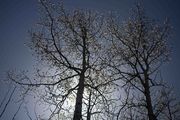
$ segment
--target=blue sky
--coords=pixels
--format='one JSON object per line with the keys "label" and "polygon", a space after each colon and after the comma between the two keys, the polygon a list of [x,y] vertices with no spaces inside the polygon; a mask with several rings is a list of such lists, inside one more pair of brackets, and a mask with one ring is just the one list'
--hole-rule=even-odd
{"label": "blue sky", "polygon": [[[29,38],[28,32],[37,21],[39,16],[38,9],[37,0],[1,0],[0,3],[0,81],[5,79],[5,74],[7,70],[12,69],[31,69],[35,62],[28,47],[24,44],[28,42]],[[161,21],[165,19],[166,17],[170,18],[170,21],[173,27],[173,33],[171,38],[169,42],[171,43],[172,47],[172,54],[171,56],[172,60],[167,64],[163,67],[162,74],[164,79],[168,81],[168,83],[173,85],[176,93],[180,98],[180,94],[178,90],[180,85],[180,79],[179,81],[180,75],[180,52],[179,54],[180,48],[180,15],[179,10],[180,12],[179,4],[180,6],[180,0],[142,0],[144,4],[145,9],[148,15],[153,18]],[[77,8],[85,8],[106,11],[117,11],[124,20],[129,15],[129,11],[133,6],[135,2],[134,0],[65,0],[64,4],[68,9]],[[2,86],[1,88],[2,92],[7,90]]]}

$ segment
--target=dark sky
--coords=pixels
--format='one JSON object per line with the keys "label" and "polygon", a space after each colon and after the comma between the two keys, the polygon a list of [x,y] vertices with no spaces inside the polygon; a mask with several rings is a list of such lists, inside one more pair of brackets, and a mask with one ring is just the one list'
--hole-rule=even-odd
{"label": "dark sky", "polygon": [[[27,43],[29,39],[28,32],[37,21],[39,16],[38,9],[37,0],[0,0],[0,81],[6,78],[4,75],[6,70],[13,69],[32,69],[32,65],[34,64],[34,60],[28,47],[23,43]],[[173,33],[172,37],[169,42],[171,43],[172,47],[172,54],[171,56],[172,60],[168,64],[163,67],[163,78],[175,87],[176,94],[180,97],[180,94],[178,90],[180,86],[180,79],[179,81],[180,75],[180,53],[179,55],[180,47],[180,12],[179,14],[180,8],[180,0],[142,0],[145,8],[148,15],[155,19],[159,20],[163,20],[167,17],[170,18],[170,21],[173,27]],[[129,15],[129,11],[133,6],[135,2],[134,0],[65,0],[64,4],[68,9],[75,8],[81,8],[96,9],[106,11],[117,11],[123,19]],[[1,84],[0,88],[2,93],[6,90]]]}

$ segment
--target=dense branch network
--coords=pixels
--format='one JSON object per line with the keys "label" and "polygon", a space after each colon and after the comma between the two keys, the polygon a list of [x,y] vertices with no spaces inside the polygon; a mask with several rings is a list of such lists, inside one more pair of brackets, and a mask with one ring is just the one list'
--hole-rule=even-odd
{"label": "dense branch network", "polygon": [[[112,120],[116,119],[131,120],[147,119],[152,120],[162,119],[172,120],[176,118],[177,109],[171,109],[172,101],[169,97],[171,95],[165,90],[166,86],[161,80],[160,69],[161,65],[168,60],[169,52],[167,41],[169,37],[171,27],[167,21],[162,25],[157,23],[145,16],[144,11],[141,6],[137,5],[131,18],[121,25],[116,21],[119,20],[111,16],[103,16],[100,13],[88,10],[82,10],[78,9],[70,11],[65,10],[62,4],[55,5],[48,1],[40,0],[42,15],[35,29],[30,32],[31,38],[31,42],[29,45],[33,52],[37,57],[42,66],[38,65],[35,77],[28,77],[25,73],[18,74],[11,72],[8,73],[8,78],[12,80],[15,83],[34,92],[40,99],[39,101],[47,103],[49,107],[47,111],[48,115],[43,118],[36,116],[37,119],[80,120],[84,119],[91,120],[103,120],[105,119]],[[26,113],[29,119],[32,119],[27,109]]]}

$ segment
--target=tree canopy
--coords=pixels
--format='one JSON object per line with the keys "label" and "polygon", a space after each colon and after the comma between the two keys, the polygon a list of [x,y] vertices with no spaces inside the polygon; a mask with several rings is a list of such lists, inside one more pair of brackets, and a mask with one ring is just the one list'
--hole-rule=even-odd
{"label": "tree canopy", "polygon": [[[44,104],[46,115],[42,116],[36,113],[35,119],[61,120],[107,120],[144,120],[176,120],[180,117],[179,104],[175,98],[172,91],[164,81],[160,71],[161,66],[167,62],[170,54],[168,43],[171,33],[171,26],[166,19],[162,24],[147,17],[142,6],[137,4],[133,10],[130,18],[121,24],[118,19],[111,14],[105,14],[95,11],[78,9],[72,10],[66,10],[62,3],[58,4],[54,4],[49,1],[40,0],[41,17],[34,29],[30,31],[31,40],[28,45],[32,50],[33,54],[37,57],[40,64],[36,69],[35,75],[29,75],[25,73],[8,72],[9,79],[17,86],[22,92],[22,99],[31,93],[37,97],[37,101]],[[6,109],[6,106],[2,112],[0,118]],[[34,119],[28,114],[29,119]]]}

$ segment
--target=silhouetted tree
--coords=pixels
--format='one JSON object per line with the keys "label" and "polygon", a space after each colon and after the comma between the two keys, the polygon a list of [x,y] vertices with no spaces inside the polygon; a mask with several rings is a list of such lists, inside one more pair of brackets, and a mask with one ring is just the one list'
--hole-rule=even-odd
{"label": "silhouetted tree", "polygon": [[[149,18],[144,14],[144,9],[138,4],[134,10],[133,8],[132,15],[126,22],[121,25],[117,22],[117,20],[111,17],[109,21],[109,31],[112,44],[112,48],[111,50],[113,54],[114,58],[109,66],[114,69],[114,76],[119,76],[123,77],[123,82],[124,86],[130,87],[129,99],[125,102],[128,107],[134,108],[134,112],[138,112],[141,117],[137,119],[142,119],[157,120],[159,115],[158,112],[162,113],[156,105],[156,104],[161,105],[165,101],[158,100],[160,93],[161,89],[165,87],[165,85],[162,81],[159,73],[161,65],[168,61],[170,51],[167,44],[167,41],[170,35],[171,27],[166,20],[162,25]],[[145,114],[147,110],[147,115]]]}
{"label": "silhouetted tree", "polygon": [[[92,104],[104,104],[108,105],[106,98],[105,92],[110,89],[111,82],[107,75],[108,74],[105,67],[102,63],[102,59],[105,51],[106,46],[105,45],[106,43],[103,38],[104,26],[105,23],[103,17],[99,14],[86,10],[74,10],[69,12],[64,9],[62,4],[58,5],[54,5],[48,1],[40,0],[41,7],[45,10],[42,11],[42,17],[40,21],[35,29],[31,31],[31,36],[32,40],[30,46],[36,55],[40,58],[40,62],[45,64],[42,68],[38,68],[37,75],[34,80],[26,75],[16,75],[12,73],[9,73],[9,78],[15,82],[22,86],[35,87],[39,87],[44,86],[45,95],[40,97],[41,99],[54,106],[52,113],[49,118],[50,119],[57,115],[60,120],[59,113],[62,119],[70,119],[72,114],[73,112],[73,120],[79,120],[83,119],[83,115],[87,113],[87,119],[90,119],[91,114],[99,113],[97,108]],[[83,104],[87,102],[89,100],[88,105],[87,112],[82,112],[84,111]],[[88,99],[84,98],[86,94],[90,95]],[[75,101],[75,108],[73,109],[71,108]],[[91,95],[98,98],[92,99]],[[61,116],[70,116],[70,117],[64,118]],[[95,101],[99,98],[98,102]],[[100,102],[101,99],[104,103]],[[69,112],[69,115],[66,114]]]}
{"label": "silhouetted tree", "polygon": [[164,87],[161,91],[160,98],[159,96],[160,100],[160,101],[164,101],[159,105],[159,108],[157,112],[156,110],[156,114],[160,114],[160,119],[167,120],[178,120],[180,117],[180,101],[179,103],[175,96],[173,92],[173,89],[168,89],[170,88],[166,89]]}
{"label": "silhouetted tree", "polygon": [[[142,8],[138,4],[132,13],[132,17],[121,25],[117,21],[118,19],[111,17],[106,18],[97,12],[86,10],[79,10],[79,9],[68,11],[64,9],[63,4],[56,5],[46,0],[40,0],[41,18],[37,25],[30,33],[31,37],[31,41],[29,45],[33,52],[37,57],[39,62],[35,76],[31,75],[28,77],[26,73],[17,74],[13,72],[8,72],[8,77],[14,82],[19,85],[24,89],[34,92],[39,98],[38,102],[44,102],[50,115],[45,116],[48,120],[55,119],[64,119],[83,120],[81,119],[94,120],[104,119],[112,120],[116,119],[131,120],[150,119],[148,120],[166,119],[171,120],[177,118],[178,108],[171,108],[178,103],[172,101],[170,94],[166,90],[166,85],[162,82],[162,78],[159,71],[162,64],[168,61],[169,55],[169,49],[167,45],[167,41],[170,35],[170,26],[166,20],[162,25],[146,17]],[[29,119],[32,119],[27,109],[26,107],[26,113]],[[45,119],[40,116],[36,115],[36,119]],[[118,94],[122,94],[120,98]]]}

